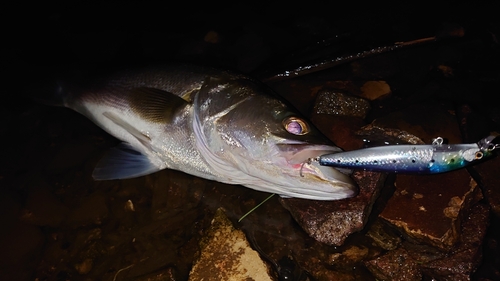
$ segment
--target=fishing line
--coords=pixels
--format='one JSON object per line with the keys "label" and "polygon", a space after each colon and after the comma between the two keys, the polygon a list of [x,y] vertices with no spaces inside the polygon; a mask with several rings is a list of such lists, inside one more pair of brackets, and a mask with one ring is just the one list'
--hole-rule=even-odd
{"label": "fishing line", "polygon": [[265,199],[260,203],[254,207],[240,218],[238,221],[239,222],[240,222],[247,216],[263,204],[267,201],[276,194],[274,193],[272,194]]}

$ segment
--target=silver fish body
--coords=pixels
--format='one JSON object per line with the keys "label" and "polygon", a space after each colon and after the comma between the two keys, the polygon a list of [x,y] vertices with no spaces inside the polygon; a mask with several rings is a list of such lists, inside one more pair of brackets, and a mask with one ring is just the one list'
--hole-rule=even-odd
{"label": "silver fish body", "polygon": [[356,194],[356,187],[349,177],[333,168],[309,162],[308,159],[324,154],[342,151],[322,135],[298,113],[276,97],[267,87],[252,79],[242,75],[210,68],[188,65],[162,66],[123,71],[98,79],[90,79],[78,84],[64,83],[59,90],[65,106],[71,108],[87,117],[110,134],[124,142],[111,150],[98,164],[93,174],[94,178],[99,180],[131,178],[149,174],[166,168],[178,170],[200,177],[231,184],[240,184],[253,189],[278,194],[285,197],[294,197],[319,200],[334,200],[350,197]]}
{"label": "silver fish body", "polygon": [[350,168],[384,172],[406,173],[431,174],[446,172],[462,168],[481,159],[491,156],[491,151],[497,147],[489,145],[493,139],[489,137],[482,140],[478,143],[462,144],[443,144],[441,138],[436,142],[431,145],[391,145],[368,148],[345,152],[323,155],[317,158],[321,165],[330,166],[341,168]]}

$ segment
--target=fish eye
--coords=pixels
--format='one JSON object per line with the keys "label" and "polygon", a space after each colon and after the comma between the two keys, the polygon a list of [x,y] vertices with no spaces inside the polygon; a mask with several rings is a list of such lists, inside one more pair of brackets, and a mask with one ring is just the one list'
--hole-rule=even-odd
{"label": "fish eye", "polygon": [[295,117],[289,117],[283,120],[283,124],[286,130],[290,133],[296,135],[303,135],[307,134],[310,130],[309,127],[305,121],[299,118]]}

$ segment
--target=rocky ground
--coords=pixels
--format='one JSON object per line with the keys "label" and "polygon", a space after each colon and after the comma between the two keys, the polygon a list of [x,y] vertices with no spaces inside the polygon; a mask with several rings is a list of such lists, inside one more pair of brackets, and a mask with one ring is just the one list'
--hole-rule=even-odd
{"label": "rocky ground", "polygon": [[[324,202],[273,197],[242,221],[237,220],[269,195],[244,188],[208,181],[170,170],[131,180],[94,182],[90,175],[97,161],[116,141],[85,118],[69,110],[45,106],[22,98],[23,91],[43,82],[42,78],[56,70],[73,71],[97,65],[114,65],[129,62],[179,60],[205,63],[238,70],[258,77],[307,116],[327,136],[346,151],[361,148],[363,138],[395,142],[428,143],[438,135],[453,143],[471,143],[500,130],[500,106],[495,102],[500,82],[498,67],[500,63],[500,26],[492,3],[453,5],[414,6],[410,3],[393,6],[354,6],[333,12],[313,5],[309,7],[240,5],[221,8],[212,6],[187,7],[175,12],[155,3],[137,5],[104,3],[94,5],[54,3],[39,7],[13,7],[8,27],[21,22],[30,22],[29,28],[21,30],[8,29],[2,34],[9,39],[2,47],[2,76],[6,80],[1,103],[0,136],[4,147],[0,151],[0,280],[188,280],[193,263],[200,258],[200,243],[208,233],[216,211],[221,207],[235,228],[243,231],[252,247],[258,250],[275,278],[282,277],[284,268],[299,280],[500,280],[500,216],[499,157],[466,169],[439,175],[406,175],[356,171],[352,176],[361,190],[357,197],[340,201]],[[272,73],[318,59],[335,58],[377,47],[437,35],[438,41],[354,61],[315,73],[287,80],[271,80]]]}

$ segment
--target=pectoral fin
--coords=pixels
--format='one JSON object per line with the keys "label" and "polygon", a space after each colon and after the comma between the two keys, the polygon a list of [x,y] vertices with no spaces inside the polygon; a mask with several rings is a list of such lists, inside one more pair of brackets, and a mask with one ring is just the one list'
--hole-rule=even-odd
{"label": "pectoral fin", "polygon": [[94,170],[92,177],[96,180],[101,180],[124,179],[137,177],[153,173],[159,170],[159,168],[153,165],[147,157],[133,148],[133,147],[126,143],[122,143],[116,147],[112,148],[99,162]]}

